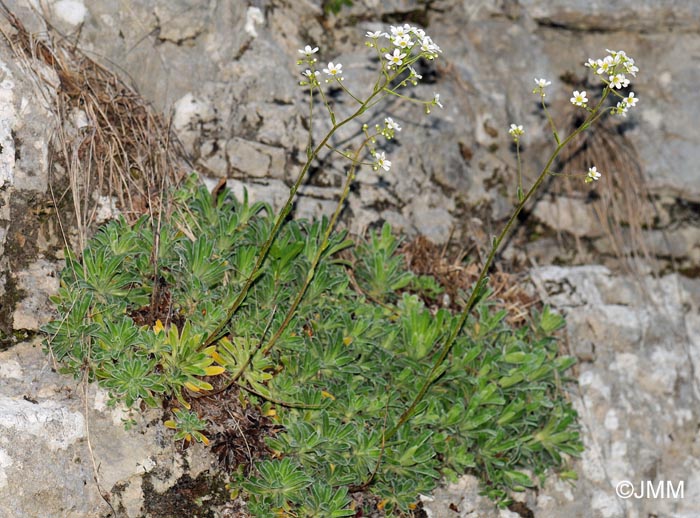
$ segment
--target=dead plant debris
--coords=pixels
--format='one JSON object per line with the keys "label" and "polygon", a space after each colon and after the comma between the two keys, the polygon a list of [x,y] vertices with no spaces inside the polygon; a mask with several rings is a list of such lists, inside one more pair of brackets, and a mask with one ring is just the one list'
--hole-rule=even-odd
{"label": "dead plant debris", "polygon": [[3,35],[24,67],[43,91],[55,118],[55,127],[50,151],[52,186],[56,190],[56,207],[65,196],[71,196],[82,249],[97,220],[99,204],[114,204],[128,221],[133,221],[144,214],[158,215],[161,208],[161,197],[168,188],[177,184],[191,168],[185,152],[164,118],[129,85],[115,74],[83,53],[73,41],[63,35],[44,19],[47,30],[39,34],[31,33],[4,3],[0,2],[0,10],[14,32],[10,35],[3,30]]}
{"label": "dead plant debris", "polygon": [[[435,244],[424,236],[419,236],[402,246],[401,251],[404,255],[408,268],[416,275],[432,275],[444,289],[449,298],[448,308],[454,311],[460,311],[464,304],[464,293],[468,296],[480,273],[480,267],[477,262],[463,263],[461,254],[448,256],[446,249]],[[506,309],[508,313],[507,320],[510,325],[522,325],[529,318],[529,309],[539,303],[538,299],[527,293],[523,287],[524,274],[496,271],[490,275],[490,286],[493,291],[492,299],[499,308]],[[426,304],[434,305],[435,301],[425,300]]]}

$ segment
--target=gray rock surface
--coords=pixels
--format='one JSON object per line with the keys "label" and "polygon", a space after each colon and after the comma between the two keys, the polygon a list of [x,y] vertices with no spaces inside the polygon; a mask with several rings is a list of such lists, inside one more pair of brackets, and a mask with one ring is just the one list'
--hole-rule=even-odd
{"label": "gray rock surface", "polygon": [[[513,495],[539,518],[581,517],[594,518],[621,518],[635,516],[690,518],[700,515],[700,453],[699,442],[700,374],[700,281],[690,281],[674,274],[656,279],[646,279],[617,275],[602,266],[546,267],[532,270],[532,282],[545,301],[567,317],[566,340],[568,352],[579,359],[575,372],[578,386],[572,387],[571,398],[579,414],[585,446],[581,459],[572,465],[581,478],[573,485],[551,478],[540,491]],[[478,495],[479,487],[473,477],[465,477],[457,484],[448,485],[434,494],[434,502],[423,503],[433,518],[464,517],[500,517],[499,511]],[[656,489],[660,483],[678,493],[664,493],[664,498],[620,498],[616,493],[616,485],[629,480],[638,496],[644,492],[648,481]],[[459,512],[451,515],[450,504]]]}
{"label": "gray rock surface", "polygon": [[[51,102],[50,88],[40,91],[27,72],[24,64],[16,58],[4,39],[0,37],[0,351],[5,345],[13,342],[13,329],[36,328],[34,312],[38,311],[46,316],[47,291],[40,288],[41,294],[35,299],[22,301],[25,289],[31,290],[38,285],[46,285],[46,277],[55,273],[55,263],[46,263],[37,248],[40,241],[48,248],[49,242],[56,241],[56,234],[47,231],[53,225],[44,217],[49,198],[48,143],[55,120],[49,108]],[[19,320],[16,328],[14,320],[16,307]],[[47,71],[47,81],[55,80]]]}
{"label": "gray rock surface", "polygon": [[[532,179],[552,147],[546,124],[531,92],[533,76],[551,78],[550,98],[552,113],[562,127],[573,114],[567,102],[572,89],[584,86],[586,70],[581,66],[586,58],[602,55],[607,47],[622,48],[637,59],[642,71],[632,86],[643,101],[621,128],[633,160],[644,169],[659,218],[680,212],[677,206],[700,201],[698,168],[686,165],[699,163],[695,107],[700,106],[697,89],[699,69],[678,56],[694,56],[699,48],[697,3],[691,0],[677,1],[671,5],[655,2],[488,1],[460,2],[444,0],[429,3],[357,1],[337,18],[322,19],[319,4],[308,0],[291,4],[268,2],[130,2],[127,10],[111,2],[47,2],[49,16],[63,31],[75,33],[80,21],[80,44],[94,56],[123,68],[143,94],[166,112],[173,107],[173,124],[203,173],[213,177],[292,179],[298,170],[306,137],[302,120],[306,115],[304,92],[298,85],[297,48],[311,42],[322,47],[318,59],[344,62],[349,87],[367,85],[374,77],[363,46],[363,32],[379,28],[378,19],[419,18],[445,52],[435,66],[426,69],[430,83],[417,86],[416,95],[429,98],[439,90],[446,105],[426,118],[415,107],[395,102],[385,108],[406,128],[389,150],[395,169],[379,178],[369,171],[361,171],[359,182],[369,194],[354,193],[350,203],[354,231],[364,227],[370,214],[400,213],[409,224],[405,231],[429,232],[436,241],[446,240],[449,221],[444,214],[413,210],[407,203],[418,195],[431,198],[428,209],[448,207],[455,199],[460,202],[453,238],[466,240],[469,230],[458,222],[465,211],[488,204],[498,219],[505,216],[513,200],[514,158],[506,130],[510,121],[525,124],[525,175]],[[541,228],[597,244],[590,250],[610,256],[615,247],[600,242],[600,223],[594,210],[580,210],[581,200],[562,205],[552,202],[568,212],[562,225],[549,206],[535,211]],[[312,181],[321,186],[336,186],[344,174],[337,161],[323,160]],[[657,233],[689,243],[688,226],[698,226],[684,217],[673,225],[658,224]],[[660,244],[652,252],[660,258],[676,255]],[[578,184],[575,195],[583,201],[590,190]],[[19,10],[29,16],[25,2],[14,2]],[[315,119],[314,129],[326,127],[323,120]],[[552,247],[555,241],[542,240],[541,247]],[[582,221],[575,229],[565,221]],[[698,266],[694,255],[686,267]],[[548,255],[567,257],[566,250]],[[651,242],[664,243],[652,235]]]}
{"label": "gray rock surface", "polygon": [[[584,511],[583,502],[591,501],[589,516],[696,516],[700,512],[698,431],[700,380],[697,361],[700,342],[697,326],[700,303],[697,293],[700,283],[673,274],[656,279],[645,279],[616,275],[601,267],[560,268],[551,267],[533,271],[533,280],[549,301],[566,314],[568,342],[581,361],[578,368],[578,390],[573,396],[581,418],[587,448],[578,467],[583,479],[573,491],[573,500],[556,491],[544,491],[558,502],[549,512],[535,512],[537,516],[575,515]],[[615,485],[627,479],[637,487],[647,480],[684,483],[684,498],[640,498],[620,499],[615,493]],[[590,344],[591,348],[582,355],[577,351],[581,344]]]}
{"label": "gray rock surface", "polygon": [[[196,448],[189,450],[185,456],[177,452],[175,443],[164,438],[165,430],[160,419],[160,412],[150,411],[136,415],[137,425],[129,432],[125,431],[121,420],[127,416],[123,411],[106,407],[107,394],[92,384],[85,392],[83,384],[54,372],[49,357],[43,353],[37,341],[23,343],[0,354],[0,517],[77,518],[113,516],[112,507],[121,516],[141,516],[144,510],[144,487],[162,493],[175,484],[185,470],[193,479],[206,470],[211,459],[206,451]],[[111,508],[103,499],[95,482],[95,469],[100,486],[110,498]]]}

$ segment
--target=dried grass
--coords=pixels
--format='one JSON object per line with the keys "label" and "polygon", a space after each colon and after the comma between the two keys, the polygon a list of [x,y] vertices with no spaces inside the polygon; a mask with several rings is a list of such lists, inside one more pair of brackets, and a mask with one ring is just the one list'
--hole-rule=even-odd
{"label": "dried grass", "polygon": [[650,255],[646,246],[643,234],[643,228],[651,228],[653,209],[649,191],[633,145],[625,136],[618,123],[609,118],[603,118],[593,131],[581,133],[562,154],[559,163],[565,171],[585,172],[594,164],[603,174],[593,198],[585,194],[579,177],[574,179],[565,178],[554,191],[563,191],[569,197],[588,197],[589,205],[594,212],[605,236],[609,241],[611,249],[617,258],[623,259],[623,265],[634,272],[636,259],[643,258],[650,264]]}
{"label": "dried grass", "polygon": [[[444,289],[449,298],[449,307],[454,311],[461,311],[463,307],[463,293],[468,296],[480,273],[480,266],[476,261],[465,265],[462,261],[463,253],[448,257],[446,248],[440,247],[423,236],[419,236],[402,246],[401,251],[404,255],[408,268],[417,275],[432,275]],[[489,287],[493,290],[492,300],[499,309],[505,309],[507,313],[506,321],[511,325],[520,325],[528,321],[530,308],[541,302],[522,289],[524,274],[509,273],[502,271],[496,271],[490,275]]]}
{"label": "dried grass", "polygon": [[113,198],[121,214],[131,222],[147,212],[153,216],[160,214],[162,197],[167,188],[178,183],[190,168],[186,155],[164,119],[130,86],[116,75],[86,55],[44,19],[47,30],[41,34],[32,34],[4,3],[0,2],[0,10],[13,30],[14,34],[3,34],[16,55],[42,92],[55,119],[55,126],[50,151],[50,175],[66,175],[68,187],[57,193],[55,204],[60,204],[62,198],[68,195],[72,197],[80,248],[84,247],[88,236],[96,221],[99,195]]}

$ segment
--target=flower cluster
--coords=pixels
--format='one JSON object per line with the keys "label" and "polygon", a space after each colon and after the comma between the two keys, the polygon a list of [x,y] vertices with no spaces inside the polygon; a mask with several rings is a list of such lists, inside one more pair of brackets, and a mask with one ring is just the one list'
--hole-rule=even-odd
{"label": "flower cluster", "polygon": [[[369,38],[368,46],[377,48],[380,52],[385,52],[384,56],[390,68],[400,66],[405,58],[410,57],[412,62],[421,57],[431,60],[437,58],[442,51],[438,45],[426,34],[424,30],[407,24],[400,26],[391,26],[389,33],[380,31],[368,32],[365,37]],[[390,48],[380,48],[379,43],[380,38],[388,39],[393,47],[393,52],[389,54]],[[412,56],[413,49],[417,49],[417,56]]]}
{"label": "flower cluster", "polygon": [[635,97],[635,92],[629,92],[628,96],[624,97],[618,102],[616,106],[613,110],[613,113],[621,115],[626,117],[628,109],[635,106],[639,100],[639,99]]}
{"label": "flower cluster", "polygon": [[[296,64],[305,66],[300,86],[308,86],[312,92],[316,88],[321,89],[320,78],[325,76],[325,83],[333,81],[357,103],[365,105],[378,96],[395,95],[423,105],[427,114],[434,105],[443,108],[439,93],[434,93],[432,99],[428,100],[415,99],[408,96],[400,95],[397,91],[409,84],[416,86],[422,77],[413,66],[419,59],[434,60],[442,51],[423,30],[408,24],[397,26],[390,26],[388,32],[378,31],[366,33],[368,47],[376,49],[381,65],[381,73],[369,98],[364,102],[360,96],[354,95],[343,82],[343,64],[331,61],[325,65],[317,65],[316,55],[320,49],[309,44],[298,50],[301,57]],[[363,130],[369,144],[368,149],[372,157],[371,165],[375,171],[381,169],[389,172],[392,162],[387,159],[385,153],[373,149],[377,136],[382,136],[388,140],[394,138],[395,134],[401,131],[401,126],[388,116],[382,124],[375,125],[375,133],[369,134],[367,124],[363,125]],[[321,97],[329,112],[332,120],[335,125],[335,114],[327,96],[321,90]],[[344,156],[351,156],[344,152],[340,152]],[[389,41],[380,43],[380,39]]]}
{"label": "flower cluster", "polygon": [[[630,80],[627,75],[635,77],[639,69],[635,64],[634,59],[630,57],[622,50],[617,51],[606,49],[608,55],[601,59],[595,59],[589,58],[585,65],[595,73],[620,100],[614,108],[612,108],[611,113],[626,116],[628,109],[635,106],[638,101],[633,91],[626,96],[616,91],[626,88],[630,85]],[[576,97],[576,91],[570,102],[580,106],[586,106],[585,101],[582,105]]]}
{"label": "flower cluster", "polygon": [[316,86],[319,84],[318,80],[319,72],[314,70],[317,60],[314,56],[319,50],[319,48],[307,45],[302,49],[297,50],[303,57],[297,61],[297,65],[305,65],[310,66],[302,73],[307,79],[300,84],[304,85],[309,85]]}
{"label": "flower cluster", "polygon": [[591,183],[595,181],[598,181],[601,177],[601,173],[596,170],[598,169],[594,166],[589,168],[585,181],[585,183]]}
{"label": "flower cluster", "polygon": [[522,125],[517,125],[513,123],[513,124],[510,125],[510,130],[509,128],[508,132],[513,138],[515,142],[518,142],[520,136],[524,135],[524,130]]}
{"label": "flower cluster", "polygon": [[[619,99],[615,107],[601,108],[602,100],[594,107],[589,107],[588,91],[573,90],[570,101],[573,105],[586,109],[590,114],[584,125],[576,131],[582,131],[591,121],[597,119],[605,110],[612,114],[626,116],[627,111],[639,102],[634,92],[621,93],[620,90],[627,88],[631,82],[628,76],[635,77],[639,69],[635,64],[634,60],[621,50],[617,51],[607,49],[608,55],[601,59],[588,59],[585,66],[591,69],[601,80],[605,85],[602,98],[604,99],[609,95]],[[548,112],[544,99],[546,95],[545,89],[552,82],[544,78],[534,78],[535,86],[532,93],[541,95],[542,105],[553,132],[557,145],[561,142],[554,122]],[[585,174],[585,183],[592,183],[598,181],[601,177],[601,173],[592,165]],[[524,132],[522,126],[511,124],[508,132],[517,144]]]}
{"label": "flower cluster", "polygon": [[[306,65],[310,67],[305,70],[303,74],[307,79],[299,84],[303,86],[309,85],[314,86],[320,86],[318,78],[320,74],[319,70],[314,70],[317,60],[314,56],[320,49],[307,44],[303,49],[297,51],[305,57],[296,62],[299,65]],[[330,78],[326,81],[334,80],[343,81],[342,70],[343,65],[340,63],[329,62],[323,71]]]}
{"label": "flower cluster", "polygon": [[550,85],[551,85],[551,81],[548,80],[543,78],[535,78],[534,80],[536,84],[536,86],[534,90],[533,89],[533,93],[542,95],[541,96],[541,97],[545,97],[545,93],[544,88]]}
{"label": "flower cluster", "polygon": [[594,60],[589,58],[585,65],[590,68],[605,81],[606,75],[611,82],[613,77],[620,76],[623,81],[625,80],[624,72],[634,77],[639,70],[632,58],[628,57],[624,51],[616,51],[605,49],[609,53],[605,58]]}
{"label": "flower cluster", "polygon": [[384,126],[376,125],[376,129],[377,133],[383,136],[388,140],[392,139],[396,132],[401,132],[401,126],[395,121],[391,117],[387,117],[384,121]]}

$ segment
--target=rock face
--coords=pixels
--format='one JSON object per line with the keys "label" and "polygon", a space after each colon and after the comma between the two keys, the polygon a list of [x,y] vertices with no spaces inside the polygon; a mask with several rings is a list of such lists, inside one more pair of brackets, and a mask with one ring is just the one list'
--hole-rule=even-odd
{"label": "rock face", "polygon": [[[698,324],[700,283],[672,275],[653,280],[618,276],[601,267],[563,268],[550,267],[532,272],[535,284],[549,294],[548,299],[566,312],[570,348],[581,360],[578,375],[578,392],[574,395],[586,434],[586,451],[580,464],[580,471],[586,478],[573,492],[573,501],[558,500],[552,511],[541,516],[553,516],[567,508],[571,514],[587,499],[595,516],[655,515],[690,516],[697,515],[700,503],[698,488],[698,406],[700,394],[700,379],[697,374],[700,343]],[[637,489],[646,480],[671,482],[685,485],[682,498],[641,498],[620,499],[613,490],[620,481],[631,481]]]}
{"label": "rock face", "polygon": [[[528,492],[515,496],[538,518],[556,518],[566,516],[605,518],[636,516],[669,516],[689,518],[700,513],[698,427],[700,400],[700,379],[697,374],[700,349],[700,282],[687,280],[675,274],[652,280],[616,275],[600,265],[570,268],[548,267],[532,270],[532,282],[543,299],[565,315],[567,320],[568,353],[577,357],[579,362],[576,368],[577,386],[572,387],[571,396],[579,415],[586,448],[581,460],[573,465],[581,478],[574,486],[552,479],[537,493]],[[479,489],[473,477],[466,477],[457,484],[449,485],[435,493],[434,502],[424,504],[432,518],[447,518],[452,516],[497,518],[518,515],[503,514],[477,494]],[[615,488],[626,481],[631,482],[634,493],[645,497],[620,498]],[[663,492],[655,499],[647,491],[647,480],[656,490],[662,482]],[[630,488],[622,485],[620,491]]]}
{"label": "rock face", "polygon": [[[47,100],[40,95],[3,39],[0,43],[0,69],[2,76],[0,83],[0,308],[0,351],[4,344],[12,343],[14,329],[30,329],[37,326],[32,321],[27,328],[22,321],[16,327],[14,321],[15,307],[23,297],[23,290],[45,282],[40,278],[55,273],[55,265],[42,264],[36,244],[56,238],[47,238],[49,224],[44,216],[44,209],[48,207],[48,139],[53,120],[47,105]],[[25,301],[25,306],[34,304],[29,313],[36,311],[46,314],[46,297]],[[19,319],[32,318],[28,313],[20,310]]]}
{"label": "rock face", "polygon": [[[416,96],[429,99],[439,91],[445,106],[426,117],[411,103],[388,103],[369,125],[390,114],[405,127],[387,151],[395,167],[384,175],[362,170],[349,204],[349,224],[356,232],[382,219],[394,222],[406,232],[428,233],[437,241],[467,241],[473,233],[464,215],[488,206],[492,217],[503,218],[514,201],[515,159],[506,130],[511,121],[525,125],[523,144],[526,178],[534,178],[553,147],[548,125],[531,92],[534,76],[552,79],[548,97],[550,109],[561,132],[570,127],[577,114],[568,101],[572,89],[597,90],[582,63],[614,46],[637,58],[641,71],[632,86],[641,101],[637,111],[621,122],[611,123],[609,145],[592,143],[592,155],[585,160],[597,163],[605,179],[595,188],[567,181],[567,201],[545,201],[533,211],[529,232],[543,237],[526,252],[539,262],[560,259],[585,263],[602,256],[606,260],[642,248],[661,264],[694,272],[700,263],[695,227],[700,195],[697,170],[686,165],[699,161],[696,118],[698,69],[684,58],[698,52],[698,5],[692,0],[676,1],[672,8],[653,2],[554,2],[531,0],[516,2],[438,0],[430,3],[357,1],[337,17],[325,17],[317,2],[130,2],[128,10],[112,2],[76,2],[47,1],[47,17],[67,34],[80,30],[80,45],[106,62],[118,63],[142,93],[158,107],[173,114],[173,124],[200,172],[212,178],[226,177],[262,187],[271,179],[290,181],[298,172],[306,142],[306,103],[296,49],[309,42],[320,46],[320,63],[333,60],[345,63],[347,87],[361,90],[376,77],[364,44],[364,32],[381,28],[378,19],[421,23],[444,51],[440,60],[424,69],[424,81],[414,91]],[[309,182],[332,190],[341,182],[346,166],[329,154],[319,162]],[[626,203],[623,192],[636,191],[655,202],[637,207]],[[24,2],[9,3],[38,29],[42,27]],[[572,159],[558,164],[564,173],[576,173],[589,165]],[[611,217],[617,228],[630,226],[640,232],[604,232]],[[337,96],[336,107],[341,114],[352,107],[345,96]],[[319,112],[312,125],[318,132],[328,125]],[[595,201],[607,189],[613,198]]]}
{"label": "rock face", "polygon": [[[195,448],[184,456],[176,452],[175,443],[163,437],[165,429],[160,421],[160,412],[151,411],[139,415],[134,429],[126,433],[121,421],[126,414],[106,406],[107,394],[91,384],[86,392],[83,385],[53,371],[50,361],[36,341],[23,343],[0,354],[0,489],[0,515],[4,517],[26,517],[49,518],[60,517],[81,518],[104,516],[140,516],[146,509],[147,490],[156,487],[159,493],[166,492],[186,471],[191,478],[195,478],[207,469],[211,459],[206,451]],[[101,496],[100,487],[110,499],[110,505]],[[95,469],[100,486],[95,484]]]}
{"label": "rock face", "polygon": [[[603,56],[606,48],[624,49],[642,69],[633,85],[641,103],[623,122],[607,124],[556,167],[562,173],[578,173],[592,160],[605,175],[594,187],[556,177],[503,256],[542,264],[602,264],[606,266],[536,269],[531,276],[541,295],[568,316],[568,348],[580,361],[571,398],[578,404],[587,450],[577,467],[581,479],[575,487],[554,481],[537,494],[525,492],[521,500],[538,517],[700,516],[698,414],[700,354],[700,285],[700,134],[697,130],[700,72],[694,59],[700,51],[700,8],[696,0],[656,1],[438,0],[427,2],[357,0],[337,17],[324,16],[319,2],[140,0],[130,2],[49,0],[41,3],[46,18],[104,65],[115,64],[156,107],[172,115],[172,125],[207,183],[214,185],[222,178],[237,192],[281,206],[303,160],[307,125],[320,132],[329,125],[320,115],[308,123],[305,90],[299,86],[298,49],[309,43],[320,46],[319,60],[343,62],[349,89],[363,89],[375,76],[364,44],[364,32],[383,28],[378,20],[422,25],[444,51],[440,61],[420,69],[425,81],[413,91],[426,100],[439,91],[445,109],[434,108],[428,117],[409,103],[391,103],[368,124],[393,116],[404,128],[385,150],[394,167],[385,173],[362,169],[347,205],[346,223],[358,233],[386,219],[401,233],[424,233],[436,241],[483,245],[515,201],[516,161],[506,130],[511,122],[524,125],[523,154],[525,179],[535,177],[552,148],[548,126],[531,91],[534,77],[549,78],[548,106],[561,132],[572,125],[577,115],[568,100],[572,89],[596,90],[582,65],[586,58]],[[35,342],[24,342],[0,353],[0,516],[34,516],[37,501],[47,516],[106,516],[111,510],[99,496],[87,440],[90,436],[102,488],[112,495],[112,505],[123,516],[153,515],[143,491],[161,493],[185,474],[193,481],[203,468],[177,455],[168,441],[162,442],[158,416],[150,415],[128,434],[90,388],[86,410],[80,385],[54,374]],[[51,316],[47,296],[55,290],[63,238],[52,214],[54,196],[67,211],[68,197],[50,190],[49,141],[57,122],[50,110],[56,91],[38,88],[24,65],[0,37],[0,351],[32,334]],[[297,215],[310,216],[333,211],[347,166],[328,151],[314,167],[295,208]],[[479,499],[474,479],[465,478],[424,505],[435,516],[516,516]],[[643,481],[684,482],[684,499],[618,498],[614,487],[620,480]],[[621,257],[636,254],[658,270],[682,272],[656,278],[617,274]],[[30,28],[40,34],[46,26],[36,15],[36,2],[18,0],[5,3]],[[353,107],[346,97],[338,96],[337,109],[343,113]],[[60,83],[47,72],[47,85]]]}

